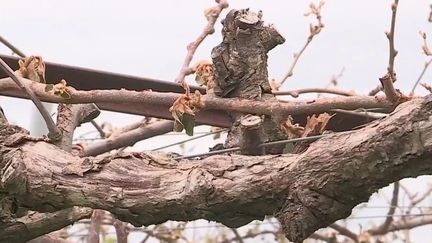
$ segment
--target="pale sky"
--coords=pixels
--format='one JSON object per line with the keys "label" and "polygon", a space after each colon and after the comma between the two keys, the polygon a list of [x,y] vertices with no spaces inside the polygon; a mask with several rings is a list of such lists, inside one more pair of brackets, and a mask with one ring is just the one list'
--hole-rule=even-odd
{"label": "pale sky", "polygon": [[[215,3],[209,0],[179,1],[160,0],[150,1],[77,0],[73,1],[47,0],[34,1],[28,0],[1,0],[0,34],[28,55],[35,54],[43,56],[45,60],[49,61],[165,80],[174,80],[178,73],[185,57],[187,44],[197,37],[206,23],[202,11]],[[287,90],[305,87],[323,87],[327,85],[332,74],[336,74],[345,66],[344,76],[339,80],[339,88],[354,90],[365,94],[379,83],[378,78],[385,74],[388,61],[388,41],[384,34],[390,27],[390,7],[392,0],[374,0],[352,1],[346,0],[328,0],[322,12],[325,27],[302,56],[292,76],[281,89]],[[233,0],[229,2],[231,8],[250,8],[254,10],[263,10],[265,23],[274,24],[286,39],[285,44],[277,47],[269,54],[269,70],[270,78],[281,79],[291,63],[293,53],[298,52],[304,43],[308,34],[308,24],[315,19],[303,17],[303,13],[307,12],[309,1],[255,0]],[[408,92],[420,73],[426,60],[421,50],[422,40],[418,33],[421,29],[432,36],[431,23],[427,22],[430,0],[403,1],[399,3],[396,31],[396,48],[399,52],[395,67],[398,78],[396,87]],[[29,116],[33,107],[29,102],[15,99],[0,98],[0,102],[9,119],[27,128],[33,123]],[[210,50],[221,41],[220,28],[218,23],[216,33],[205,40],[196,53],[193,63],[203,59],[210,59]],[[139,116],[120,115],[109,112],[105,112],[98,118],[98,122],[109,121],[118,127],[136,120],[140,120]],[[155,138],[139,143],[138,149],[150,149],[175,140],[180,140],[184,137],[175,135]],[[204,151],[215,143],[210,138],[187,144],[186,149],[192,152]],[[0,53],[10,54],[9,50],[0,44]],[[428,71],[423,81],[430,82],[432,72]],[[386,197],[381,197],[376,203],[386,205]],[[79,132],[88,131],[92,127],[84,126]],[[419,86],[418,94],[425,94],[424,90]],[[417,234],[417,240],[421,239],[421,234]],[[173,151],[182,152],[178,147]]]}

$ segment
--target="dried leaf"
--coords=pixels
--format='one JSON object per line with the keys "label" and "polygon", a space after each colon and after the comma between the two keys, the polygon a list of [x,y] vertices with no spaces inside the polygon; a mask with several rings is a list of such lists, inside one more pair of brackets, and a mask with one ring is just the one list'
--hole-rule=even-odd
{"label": "dried leaf", "polygon": [[193,69],[195,72],[195,81],[201,86],[205,86],[207,87],[207,91],[210,91],[217,87],[216,78],[215,80],[213,66],[211,62],[204,60],[199,62],[195,65]]}
{"label": "dried leaf", "polygon": [[67,86],[67,82],[63,79],[57,84],[53,85],[51,84],[47,84],[45,87],[45,92],[52,92],[52,93],[65,99],[69,99],[71,98],[70,89],[72,88]]}
{"label": "dried leaf", "polygon": [[193,136],[194,122],[194,115],[192,115],[187,113],[183,114],[183,115],[181,120],[184,128],[187,135],[192,136]]}
{"label": "dried leaf", "polygon": [[42,57],[38,56],[31,56],[29,57],[25,57],[25,58],[18,61],[19,67],[19,72],[23,78],[26,78],[31,80],[35,82],[44,83],[46,83],[45,76],[45,65],[42,59]]}
{"label": "dried leaf", "polygon": [[194,122],[195,114],[199,109],[203,107],[203,102],[201,94],[197,90],[194,95],[190,97],[185,94],[179,97],[169,109],[174,119],[174,131],[180,132],[184,129],[188,135],[192,136],[193,134]]}
{"label": "dried leaf", "polygon": [[306,125],[302,137],[305,137],[319,135],[323,133],[328,123],[332,116],[331,116],[327,113],[323,113],[316,116],[315,114],[310,117],[308,116]]}
{"label": "dried leaf", "polygon": [[288,116],[287,120],[282,124],[282,128],[288,136],[290,138],[296,138],[301,137],[304,133],[304,128],[297,123],[295,125],[293,122],[293,118],[290,116]]}

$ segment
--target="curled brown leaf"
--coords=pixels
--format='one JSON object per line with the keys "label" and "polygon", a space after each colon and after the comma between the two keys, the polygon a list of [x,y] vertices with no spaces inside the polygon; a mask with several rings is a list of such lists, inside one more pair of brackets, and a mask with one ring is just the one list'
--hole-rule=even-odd
{"label": "curled brown leaf", "polygon": [[19,67],[19,72],[22,77],[29,79],[35,82],[44,83],[46,83],[45,76],[45,65],[41,56],[30,56],[30,57],[26,57],[18,61]]}

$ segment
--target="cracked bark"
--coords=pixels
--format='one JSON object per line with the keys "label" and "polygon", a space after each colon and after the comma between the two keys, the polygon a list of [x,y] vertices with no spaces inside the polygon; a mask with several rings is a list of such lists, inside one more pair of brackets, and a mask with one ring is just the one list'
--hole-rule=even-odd
{"label": "cracked bark", "polygon": [[[241,10],[231,10],[222,22],[223,26],[222,33],[223,37],[223,41],[212,50],[212,58],[214,67],[217,86],[214,90],[216,95],[224,97],[234,98],[235,97],[252,100],[271,101],[277,101],[271,91],[271,87],[268,81],[267,59],[268,59],[267,53],[278,45],[284,43],[285,39],[281,36],[273,26],[264,26],[261,12],[255,13],[246,9]],[[269,142],[288,138],[283,131],[279,128],[280,115],[276,113],[265,116],[263,123],[263,128],[264,142]],[[243,141],[241,123],[241,116],[246,115],[241,113],[230,113],[233,124],[229,132],[225,143],[225,147],[234,147],[241,146],[247,142]],[[283,151],[284,145],[279,145],[266,148],[267,153],[279,154]]]}
{"label": "cracked bark", "polygon": [[300,242],[315,231],[349,215],[355,205],[368,200],[370,195],[388,184],[406,177],[413,177],[432,173],[432,95],[403,103],[389,117],[373,122],[361,130],[332,134],[313,143],[304,153],[297,155],[290,154],[257,156],[229,155],[212,156],[202,160],[183,160],[178,162],[161,153],[125,153],[107,157],[89,157],[81,158],[72,155],[46,142],[20,136],[23,130],[15,126],[3,124],[0,130],[0,192],[12,197],[18,205],[40,212],[51,212],[75,206],[91,207],[109,211],[121,220],[138,226],[162,223],[168,220],[188,221],[198,219],[218,221],[230,227],[238,227],[257,219],[263,219],[265,215],[274,215],[280,220],[285,234],[291,241]]}

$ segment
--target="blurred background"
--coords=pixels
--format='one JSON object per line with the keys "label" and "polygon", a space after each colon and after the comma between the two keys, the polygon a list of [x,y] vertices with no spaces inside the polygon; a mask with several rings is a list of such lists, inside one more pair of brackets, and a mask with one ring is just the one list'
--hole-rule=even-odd
{"label": "blurred background", "polygon": [[[2,10],[0,16],[0,34],[28,55],[40,55],[48,61],[170,81],[174,80],[179,72],[186,54],[186,46],[199,35],[206,24],[204,10],[216,4],[212,1],[170,1],[166,0],[150,1],[77,0],[73,1],[49,0],[34,1],[14,0],[2,0],[0,4]],[[324,28],[308,47],[294,70],[294,74],[279,90],[286,90],[327,86],[334,75],[342,74],[337,81],[337,88],[355,91],[360,94],[366,94],[380,83],[378,79],[386,73],[388,61],[388,41],[384,33],[390,26],[392,0],[370,1],[328,0],[322,10]],[[310,1],[275,1],[230,0],[230,8],[249,8],[256,11],[262,10],[266,24],[273,24],[287,40],[269,53],[269,77],[278,80],[285,75],[293,59],[293,55],[302,48],[309,33],[309,24],[316,21],[311,17],[305,17]],[[397,16],[395,43],[398,53],[395,64],[398,79],[395,86],[404,92],[409,93],[428,59],[423,53],[421,47],[423,43],[419,30],[431,34],[431,25],[428,21],[431,1],[423,0],[411,1],[400,1]],[[338,223],[358,234],[385,221],[392,190],[390,186],[373,195],[369,203],[356,207],[351,217]],[[161,227],[168,232],[178,232],[190,242],[221,242],[224,237],[228,240],[236,236],[233,231],[214,222],[201,220],[184,224],[170,222]],[[47,133],[32,103],[26,100],[4,97],[0,97],[0,103],[10,121],[31,130],[34,135]],[[395,220],[403,218],[410,203],[409,195],[420,195],[430,188],[428,175],[415,179],[402,180],[402,184],[406,190],[402,190]],[[186,154],[204,152],[217,143],[224,141],[224,133],[220,138],[215,139],[210,136],[168,148],[163,150]],[[406,232],[393,233],[382,238],[383,242],[424,242],[432,228],[429,224]],[[186,139],[184,133],[170,133],[140,142],[128,150],[149,150]],[[140,121],[143,117],[104,111],[95,121],[114,128]],[[221,41],[219,19],[215,33],[205,39],[197,51],[192,64],[202,60],[210,60],[211,49]],[[271,231],[279,227],[275,219],[268,218],[265,222],[258,221],[237,230],[242,236],[252,231]],[[76,142],[90,142],[98,139],[98,133],[91,125],[87,124],[77,129]],[[431,214],[432,200],[428,196],[413,209],[410,217],[426,217]],[[68,229],[72,242],[85,242],[86,223]],[[246,242],[273,242],[284,239],[271,233],[243,240]],[[138,229],[129,235],[129,242],[142,242],[152,228],[142,230]],[[115,242],[115,230],[106,225],[104,242]],[[211,130],[209,126],[201,126],[196,129],[196,136]],[[319,231],[324,235],[330,236],[335,232],[329,228]],[[0,44],[0,54],[11,54],[10,50]],[[423,82],[430,82],[432,72],[426,71]],[[416,94],[420,95],[428,93],[421,87],[417,87]],[[151,236],[147,242],[159,242],[159,238]],[[54,105],[47,105],[54,115],[56,109]],[[194,77],[190,76],[186,79],[194,85]],[[315,98],[316,94],[303,96]]]}

